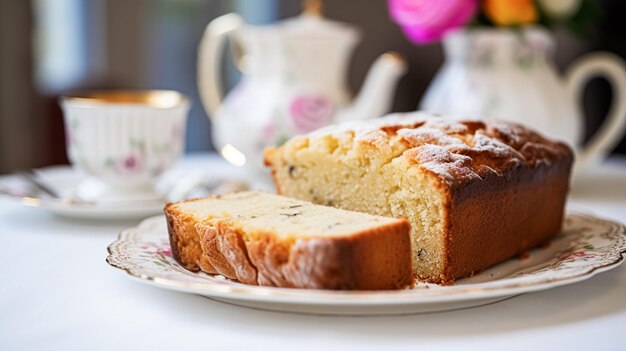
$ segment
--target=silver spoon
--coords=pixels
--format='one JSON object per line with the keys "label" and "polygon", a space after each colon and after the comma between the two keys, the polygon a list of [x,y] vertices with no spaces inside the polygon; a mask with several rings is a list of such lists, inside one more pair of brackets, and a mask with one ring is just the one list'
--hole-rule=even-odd
{"label": "silver spoon", "polygon": [[32,186],[40,193],[43,193],[57,200],[67,203],[77,205],[94,205],[96,202],[79,199],[62,196],[54,189],[53,189],[46,184],[39,180],[36,174],[33,170],[29,170],[25,171],[19,171],[16,173],[25,180]]}

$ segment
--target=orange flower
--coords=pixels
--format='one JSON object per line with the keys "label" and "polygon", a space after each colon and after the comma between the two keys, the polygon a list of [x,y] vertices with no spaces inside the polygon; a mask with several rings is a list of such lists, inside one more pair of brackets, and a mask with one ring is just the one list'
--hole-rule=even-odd
{"label": "orange flower", "polygon": [[532,0],[483,0],[483,9],[487,17],[495,24],[500,26],[516,25],[534,23],[537,19],[537,12]]}

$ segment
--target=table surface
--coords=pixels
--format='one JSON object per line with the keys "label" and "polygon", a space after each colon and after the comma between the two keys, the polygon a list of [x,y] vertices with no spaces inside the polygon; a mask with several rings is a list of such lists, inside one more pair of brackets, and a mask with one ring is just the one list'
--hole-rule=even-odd
{"label": "table surface", "polygon": [[[225,350],[251,348],[255,350],[317,350],[324,347],[365,350],[418,348],[439,350],[464,348],[484,350],[523,350],[577,349],[626,350],[626,265],[573,285],[522,295],[496,304],[459,311],[395,317],[324,317],[261,311],[223,304],[203,297],[165,290],[134,281],[105,263],[106,248],[123,228],[134,226],[137,222],[96,222],[59,218],[41,210],[6,201],[0,204],[0,350],[88,350],[97,349],[186,350],[206,349]],[[569,204],[570,208],[626,223],[626,159],[612,159],[599,168],[595,177],[575,183]],[[213,155],[190,155],[180,163],[179,168],[210,171],[230,169]]]}

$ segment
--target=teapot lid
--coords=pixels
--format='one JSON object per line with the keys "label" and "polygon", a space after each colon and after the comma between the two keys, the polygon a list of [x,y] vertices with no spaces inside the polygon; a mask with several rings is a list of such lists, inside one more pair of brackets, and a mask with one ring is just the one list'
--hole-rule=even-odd
{"label": "teapot lid", "polygon": [[304,8],[301,15],[282,21],[280,25],[282,33],[285,37],[294,38],[311,39],[315,40],[319,39],[328,40],[340,40],[353,41],[358,39],[359,35],[359,30],[354,26],[342,22],[334,21],[324,18],[322,14],[322,4],[320,0],[308,0],[304,2]]}

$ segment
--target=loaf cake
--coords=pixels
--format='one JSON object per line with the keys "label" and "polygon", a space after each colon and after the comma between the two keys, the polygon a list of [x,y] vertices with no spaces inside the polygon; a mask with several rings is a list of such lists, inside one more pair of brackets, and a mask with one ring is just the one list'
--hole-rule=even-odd
{"label": "loaf cake", "polygon": [[333,208],[272,194],[250,191],[168,204],[165,208],[173,257],[186,268],[193,271],[201,270],[211,274],[220,274],[247,284],[283,287],[324,289],[352,289],[367,290],[403,288],[412,282],[410,228],[407,220],[377,216]]}
{"label": "loaf cake", "polygon": [[421,113],[410,113],[363,121],[349,122],[324,128],[289,140],[282,147],[266,149],[265,164],[270,166],[278,192],[284,195],[330,206],[384,216],[407,218],[411,224],[412,260],[415,277],[423,281],[445,284],[473,274],[533,247],[549,239],[560,230],[573,158],[572,151],[565,144],[548,140],[531,130],[516,124],[498,121],[458,120]]}

